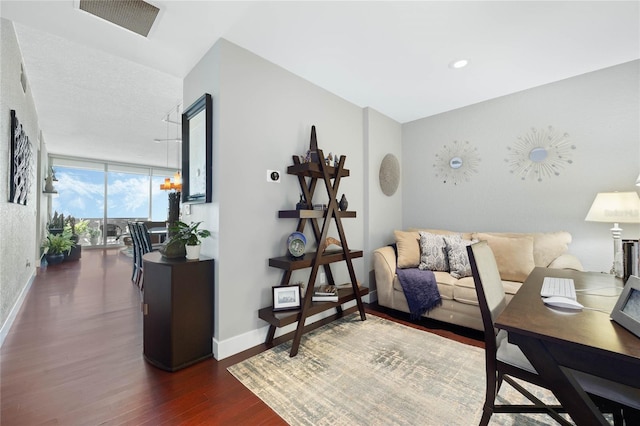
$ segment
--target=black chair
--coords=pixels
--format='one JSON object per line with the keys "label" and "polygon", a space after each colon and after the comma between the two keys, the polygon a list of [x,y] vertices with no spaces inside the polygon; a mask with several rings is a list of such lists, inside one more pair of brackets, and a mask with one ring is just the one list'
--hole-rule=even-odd
{"label": "black chair", "polygon": [[141,237],[138,225],[136,222],[128,222],[128,226],[132,241],[133,247],[133,263],[132,280],[135,284],[139,286],[140,281],[142,273],[142,260],[143,250]]}
{"label": "black chair", "polygon": [[[505,330],[495,331],[494,321],[506,306],[506,298],[494,255],[486,241],[482,241],[467,247],[468,254],[476,290],[484,328],[486,368],[486,396],[480,425],[487,425],[493,413],[546,413],[563,425],[573,425],[557,413],[566,412],[560,405],[546,405],[512,378],[517,378],[544,388],[548,388],[518,346],[508,342],[508,335]],[[637,390],[590,375],[576,372],[575,376],[579,384],[589,395],[592,400],[601,411],[613,414],[615,425],[623,425],[622,412],[623,406],[633,402],[633,394],[637,395]],[[533,403],[522,405],[499,405],[494,402],[503,381],[507,382]]]}
{"label": "black chair", "polygon": [[146,226],[143,222],[128,222],[134,248],[134,260],[132,280],[142,291],[143,287],[142,279],[144,270],[143,265],[143,255],[152,251],[156,251],[161,244],[152,244],[151,241],[150,235]]}

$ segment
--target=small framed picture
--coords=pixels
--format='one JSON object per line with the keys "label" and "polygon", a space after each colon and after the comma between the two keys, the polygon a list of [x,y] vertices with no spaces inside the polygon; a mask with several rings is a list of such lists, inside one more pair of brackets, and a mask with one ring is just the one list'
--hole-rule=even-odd
{"label": "small framed picture", "polygon": [[301,288],[297,285],[287,285],[283,286],[273,286],[273,311],[290,310],[299,309],[301,306]]}

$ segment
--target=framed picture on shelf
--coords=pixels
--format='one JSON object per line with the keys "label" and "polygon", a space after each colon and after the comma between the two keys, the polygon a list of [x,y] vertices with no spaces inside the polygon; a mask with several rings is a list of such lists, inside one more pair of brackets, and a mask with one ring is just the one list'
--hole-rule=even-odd
{"label": "framed picture on shelf", "polygon": [[278,311],[300,309],[301,305],[301,288],[297,285],[287,285],[283,286],[272,286],[273,294],[273,311]]}

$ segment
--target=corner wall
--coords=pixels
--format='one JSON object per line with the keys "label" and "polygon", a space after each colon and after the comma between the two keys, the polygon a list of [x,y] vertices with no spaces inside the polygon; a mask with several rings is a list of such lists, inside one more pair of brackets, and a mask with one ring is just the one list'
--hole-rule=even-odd
{"label": "corner wall", "polygon": [[[258,310],[272,303],[272,286],[279,285],[283,271],[268,266],[268,259],[286,254],[286,238],[297,227],[297,220],[278,219],[278,210],[294,209],[300,194],[297,178],[285,173],[294,155],[303,155],[309,147],[311,126],[316,125],[318,146],[327,154],[347,155],[345,167],[350,170],[350,176],[341,180],[339,194],[346,194],[350,209],[358,212],[357,218],[342,221],[350,248],[363,248],[364,173],[362,109],[291,73],[225,40],[219,40],[184,80],[184,100],[186,107],[205,92],[210,92],[214,100],[214,203],[193,206],[192,215],[185,220],[204,220],[205,228],[215,231],[215,236],[204,244],[202,253],[216,258],[214,355],[219,359],[263,342],[268,324],[258,318]],[[332,269],[338,283],[348,279],[348,269],[341,262]],[[366,286],[363,259],[355,259],[354,264],[356,275]],[[267,169],[281,171],[281,183],[268,183],[266,177]],[[322,185],[318,185],[314,202],[326,202],[326,191]],[[291,282],[306,281],[309,270],[294,272]],[[329,236],[338,237],[334,226],[329,229]],[[314,241],[308,228],[305,233],[309,242]],[[315,243],[308,243],[308,250],[315,250]]]}
{"label": "corner wall", "polygon": [[[37,204],[44,201],[38,183],[41,175],[39,169],[39,134],[37,114],[29,86],[24,94],[20,81],[22,58],[12,21],[0,18],[0,185],[0,214],[3,224],[0,228],[0,300],[0,344],[2,343],[34,277],[39,258],[37,254],[39,250],[37,243]],[[11,125],[10,112],[13,108],[16,112],[17,116],[32,144],[32,185],[26,206],[8,202],[9,196],[9,178]]]}
{"label": "corner wall", "polygon": [[364,138],[364,156],[367,169],[364,183],[365,207],[363,214],[364,220],[364,259],[366,278],[370,292],[364,301],[369,302],[377,301],[377,296],[372,255],[375,249],[395,242],[393,231],[397,229],[402,229],[402,216],[403,182],[401,178],[398,188],[394,194],[389,197],[382,192],[379,179],[380,166],[384,157],[388,154],[392,154],[397,158],[402,171],[402,125],[371,108],[365,108],[363,112]]}
{"label": "corner wall", "polygon": [[[415,121],[403,125],[403,226],[440,228],[463,231],[495,231],[538,232],[567,230],[574,236],[569,250],[579,257],[587,270],[609,272],[614,257],[609,223],[585,222],[584,218],[598,192],[639,190],[634,184],[640,169],[640,60],[579,76]],[[562,169],[559,176],[553,176],[542,181],[522,180],[511,172],[506,160],[510,148],[532,128],[545,129],[551,125],[557,132],[568,133],[572,144],[577,148],[570,153],[573,163]],[[453,185],[435,177],[435,155],[454,141],[467,141],[477,148],[481,162],[469,181]],[[624,238],[638,238],[640,231],[638,225],[622,224]]]}

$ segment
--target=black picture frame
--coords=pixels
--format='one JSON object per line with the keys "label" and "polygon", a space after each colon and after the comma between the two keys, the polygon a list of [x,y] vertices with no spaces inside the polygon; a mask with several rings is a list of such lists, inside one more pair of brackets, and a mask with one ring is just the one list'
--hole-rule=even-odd
{"label": "black picture frame", "polygon": [[33,154],[30,140],[24,131],[22,125],[19,121],[15,110],[10,110],[11,121],[10,160],[10,180],[9,184],[10,192],[8,201],[17,204],[26,205],[31,187],[32,161]]}
{"label": "black picture frame", "polygon": [[272,286],[273,298],[273,311],[279,311],[300,309],[301,305],[301,288],[297,285],[285,285],[281,286]]}
{"label": "black picture frame", "polygon": [[640,278],[637,276],[630,276],[611,314],[611,319],[619,324],[640,338]]}
{"label": "black picture frame", "polygon": [[205,93],[182,113],[182,203],[210,203],[212,199],[212,144],[213,134],[212,95]]}

